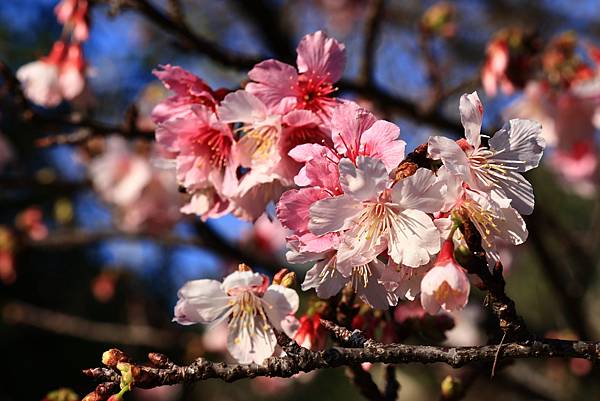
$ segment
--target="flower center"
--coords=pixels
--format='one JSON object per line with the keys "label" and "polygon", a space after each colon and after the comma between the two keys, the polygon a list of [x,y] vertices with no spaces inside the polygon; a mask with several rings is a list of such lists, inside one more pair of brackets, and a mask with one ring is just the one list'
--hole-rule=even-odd
{"label": "flower center", "polygon": [[232,140],[230,137],[217,130],[211,129],[207,130],[201,130],[195,138],[195,143],[200,146],[206,146],[210,154],[208,162],[212,166],[216,168],[222,167],[226,164],[231,152]]}
{"label": "flower center", "polygon": [[371,270],[368,264],[356,266],[352,267],[352,277],[351,282],[353,287],[356,292],[360,285],[365,289],[368,285],[369,279],[372,274]]}
{"label": "flower center", "polygon": [[336,102],[331,96],[337,89],[324,77],[317,79],[313,77],[308,78],[304,75],[301,75],[297,82],[295,90],[297,94],[297,103],[299,108],[310,110],[317,113],[322,112],[327,114],[327,107],[331,107]]}
{"label": "flower center", "polygon": [[246,134],[240,139],[240,144],[247,147],[248,150],[254,157],[262,159],[267,159],[273,151],[278,137],[278,130],[273,126],[263,125],[265,126],[253,127],[248,129],[248,127],[242,127],[241,130],[246,130]]}
{"label": "flower center", "polygon": [[509,174],[513,171],[517,170],[519,168],[514,164],[521,164],[526,162],[517,160],[502,159],[498,157],[504,152],[502,150],[497,152],[484,148],[480,148],[475,150],[472,154],[468,156],[472,170],[477,179],[478,179],[488,187],[499,187],[499,181],[508,179]]}
{"label": "flower center", "polygon": [[461,207],[466,213],[479,232],[487,246],[490,247],[494,244],[490,240],[490,236],[501,233],[496,223],[499,217],[490,210],[483,209],[478,203],[469,200],[462,202]]}
{"label": "flower center", "polygon": [[[266,316],[261,299],[254,294],[251,290],[245,290],[240,292],[235,300],[230,301],[232,308],[232,314],[229,323],[229,329],[235,332],[240,333],[244,330],[252,338],[258,330],[261,332],[267,330],[271,327]],[[241,342],[240,334],[234,340],[237,345]]]}

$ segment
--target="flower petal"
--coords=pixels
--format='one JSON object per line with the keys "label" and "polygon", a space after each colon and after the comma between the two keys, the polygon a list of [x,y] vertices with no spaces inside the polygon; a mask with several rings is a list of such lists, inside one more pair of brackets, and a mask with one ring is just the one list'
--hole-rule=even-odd
{"label": "flower petal", "polygon": [[218,319],[228,311],[229,307],[228,303],[230,299],[221,287],[221,283],[217,281],[205,279],[203,280],[196,280],[187,282],[178,292],[179,299],[175,309],[175,316],[173,320],[181,324],[205,323],[209,323]]}
{"label": "flower petal", "polygon": [[254,331],[250,332],[248,327],[238,325],[237,330],[229,326],[227,346],[229,352],[240,364],[261,363],[267,358],[273,355],[277,343],[275,335],[271,326],[267,325],[257,316],[254,323]]}
{"label": "flower petal", "polygon": [[404,209],[413,209],[420,210],[427,213],[432,213],[440,211],[444,203],[444,193],[446,186],[446,182],[437,178],[431,170],[420,168],[412,175],[399,181],[392,189],[392,199]]}
{"label": "flower petal", "polygon": [[465,129],[465,136],[470,145],[471,145],[476,149],[480,147],[481,142],[481,138],[480,134],[482,125],[483,107],[476,91],[470,94],[463,94],[460,99],[459,112],[460,110],[461,122]]}
{"label": "flower petal", "polygon": [[356,167],[350,159],[342,159],[339,164],[340,183],[343,189],[344,194],[358,201],[375,200],[380,193],[385,189],[389,181],[388,173],[384,164],[380,160],[368,157],[359,156],[356,160]]}
{"label": "flower petal", "polygon": [[444,165],[452,174],[460,176],[465,182],[470,183],[472,182],[472,176],[470,170],[470,164],[467,156],[457,143],[445,137],[437,136],[429,137],[428,146],[428,151],[431,157],[436,160],[441,159]]}
{"label": "flower petal", "polygon": [[244,90],[238,90],[238,91],[228,94],[217,108],[217,113],[222,121],[226,123],[234,123],[239,122],[251,124],[258,120],[262,120],[266,118],[268,114],[267,108],[264,103],[260,101],[257,97]]}
{"label": "flower petal", "polygon": [[505,177],[496,181],[496,184],[500,187],[491,191],[493,192],[497,192],[497,195],[511,200],[511,206],[524,215],[529,215],[533,212],[535,199],[532,185],[519,173],[510,171],[506,173]]}
{"label": "flower petal", "polygon": [[360,153],[381,160],[389,172],[398,166],[405,156],[405,150],[406,142],[399,139],[400,132],[400,128],[394,124],[384,120],[378,120],[368,129],[363,133],[360,139]]}
{"label": "flower petal", "polygon": [[295,98],[294,87],[297,85],[298,75],[295,68],[289,65],[273,59],[260,62],[248,73],[249,78],[254,81],[246,85],[245,90],[259,98],[265,105],[271,109],[278,108],[286,98]]}
{"label": "flower petal", "polygon": [[333,83],[341,78],[345,65],[346,60],[345,51],[345,46],[334,39],[328,37],[322,30],[305,36],[299,44],[297,50],[298,55],[297,60],[298,69],[300,73],[306,73],[315,78],[320,78],[326,82]]}
{"label": "flower petal", "polygon": [[296,312],[299,306],[299,298],[297,293],[295,290],[278,285],[269,286],[262,299],[269,322],[277,329],[281,329],[281,323],[287,316]]}
{"label": "flower petal", "polygon": [[299,190],[289,190],[282,195],[277,205],[277,215],[282,225],[298,234],[302,234],[308,231],[308,223],[310,218],[309,213],[309,208],[317,201],[330,197],[329,193],[315,186],[310,188],[303,188]]}
{"label": "flower petal", "polygon": [[346,101],[334,109],[331,119],[331,130],[333,143],[337,151],[341,154],[348,156],[352,155],[356,156],[360,142],[360,136],[377,121],[376,117],[371,113],[352,101]]}
{"label": "flower petal", "polygon": [[418,267],[428,263],[431,259],[431,256],[439,252],[441,239],[438,231],[429,216],[425,213],[421,211],[408,209],[403,211],[398,215],[398,219],[392,219],[392,225],[389,230],[388,235],[388,252],[393,261],[398,264],[402,264],[412,267]]}
{"label": "flower petal", "polygon": [[545,147],[545,143],[542,133],[542,125],[535,121],[520,119],[512,119],[499,131],[489,140],[490,149],[497,153],[490,159],[499,161],[504,165],[515,169],[519,172],[524,172],[529,170],[538,166]]}
{"label": "flower petal", "polygon": [[221,287],[223,291],[228,292],[233,289],[238,288],[243,288],[260,287],[263,283],[265,276],[261,274],[250,271],[235,271],[227,276],[223,281]]}
{"label": "flower petal", "polygon": [[313,234],[322,235],[331,232],[344,230],[350,227],[352,220],[362,209],[362,205],[355,200],[347,196],[344,195],[325,199],[316,202],[309,208],[310,219],[308,227]]}

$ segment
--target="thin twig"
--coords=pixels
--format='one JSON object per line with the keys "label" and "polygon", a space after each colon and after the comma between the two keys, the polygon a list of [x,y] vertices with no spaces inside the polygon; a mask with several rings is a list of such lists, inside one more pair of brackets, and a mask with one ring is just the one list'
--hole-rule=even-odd
{"label": "thin twig", "polygon": [[374,75],[376,63],[376,51],[378,38],[383,20],[382,16],[384,11],[385,1],[383,0],[371,0],[367,9],[366,17],[363,54],[361,67],[358,77],[358,81],[367,86],[372,84],[374,80]]}

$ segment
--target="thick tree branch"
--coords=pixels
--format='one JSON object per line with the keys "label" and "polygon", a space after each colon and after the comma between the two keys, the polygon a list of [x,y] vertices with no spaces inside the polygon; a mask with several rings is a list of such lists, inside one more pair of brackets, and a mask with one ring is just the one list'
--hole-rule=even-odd
{"label": "thick tree branch", "polygon": [[[467,347],[451,347],[397,344],[384,345],[380,344],[363,348],[347,348],[335,347],[322,351],[312,351],[298,346],[288,350],[287,356],[267,358],[261,365],[255,364],[242,365],[211,362],[201,358],[186,366],[158,367],[132,364],[133,387],[150,388],[159,386],[217,378],[228,382],[260,376],[277,377],[288,377],[301,372],[309,372],[314,370],[356,365],[364,362],[397,364],[418,363],[428,364],[433,363],[444,363],[455,368],[482,361],[491,362],[497,356],[499,361],[514,359],[581,358],[596,361],[600,358],[600,343],[596,342],[574,341],[546,339],[506,343],[498,351],[498,345]],[[103,382],[118,381],[113,371],[98,368],[84,371],[87,375]]]}

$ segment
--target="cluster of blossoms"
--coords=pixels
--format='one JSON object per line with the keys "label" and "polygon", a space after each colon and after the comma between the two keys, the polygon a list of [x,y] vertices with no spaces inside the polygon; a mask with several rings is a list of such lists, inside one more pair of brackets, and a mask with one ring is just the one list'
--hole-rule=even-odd
{"label": "cluster of blossoms", "polygon": [[213,90],[199,78],[181,68],[167,65],[154,72],[174,94],[157,106],[153,112],[153,117],[158,127],[156,133],[157,142],[162,146],[165,158],[174,160],[179,184],[191,195],[191,201],[181,210],[186,213],[193,213],[206,218],[232,213],[244,219],[254,221],[263,213],[267,204],[278,199],[282,192],[293,186],[295,177],[302,164],[287,153],[300,144],[313,143],[332,145],[328,127],[332,112],[338,101],[330,95],[337,89],[333,85],[341,76],[345,61],[344,46],[319,32],[304,37],[298,48],[297,68],[274,60],[267,60],[256,65],[248,74],[251,81],[244,89],[231,92],[225,89]]}
{"label": "cluster of blossoms", "polygon": [[[414,300],[419,294],[422,307],[429,313],[460,310],[467,304],[470,286],[466,271],[454,260],[454,248],[465,243],[458,226],[470,221],[479,233],[491,267],[499,260],[498,245],[502,242],[517,245],[524,242],[528,234],[521,215],[533,212],[534,203],[533,189],[521,174],[537,166],[545,147],[540,124],[529,120],[512,119],[491,138],[481,135],[483,107],[476,93],[462,95],[459,109],[466,138],[456,141],[440,136],[430,137],[427,146],[433,169],[419,168],[413,174],[398,180],[394,171],[405,158],[405,142],[399,138],[401,130],[391,122],[380,120],[354,102],[332,97],[335,81],[341,77],[344,63],[344,46],[319,32],[305,36],[298,48],[298,69],[274,60],[263,61],[253,68],[246,89],[230,92],[210,89],[204,82],[180,68],[167,66],[156,73],[175,94],[156,107],[157,137],[167,158],[175,159],[178,182],[193,196],[184,210],[208,218],[231,212],[251,220],[258,218],[269,201],[277,201],[276,212],[281,224],[290,231],[287,241],[289,263],[312,263],[301,289],[314,289],[320,298],[327,299],[349,286],[363,302],[375,309],[387,309],[402,300]],[[189,283],[181,289],[174,319],[183,324],[229,320],[229,351],[241,362],[260,362],[275,351],[273,328],[289,330],[300,343],[318,344],[319,312],[294,320],[298,296],[291,290],[269,285],[265,276],[244,269],[225,278],[222,284],[208,279]]]}
{"label": "cluster of blossoms", "polygon": [[86,82],[85,78],[86,66],[82,45],[89,37],[88,9],[89,5],[88,0],[62,0],[55,8],[55,12],[58,22],[63,25],[63,33],[59,40],[55,42],[49,54],[41,59],[24,65],[18,69],[16,75],[23,86],[24,93],[33,103],[46,107],[53,107],[58,105],[64,100],[72,100],[81,94],[84,90]]}
{"label": "cluster of blossoms", "polygon": [[499,86],[505,93],[511,94],[516,90],[523,90],[523,95],[509,106],[504,113],[505,118],[532,118],[542,123],[544,139],[554,149],[550,156],[549,165],[569,188],[583,196],[592,196],[596,191],[598,175],[598,155],[595,137],[596,130],[599,126],[598,114],[599,96],[598,66],[600,62],[600,50],[588,43],[582,43],[573,32],[559,34],[542,47],[540,37],[515,28],[500,31],[488,45],[486,61],[482,73],[482,81],[487,94],[494,96]]}
{"label": "cluster of blossoms", "polygon": [[296,178],[296,183],[304,188],[290,190],[282,195],[277,210],[283,225],[294,232],[288,239],[290,262],[316,262],[307,274],[302,289],[315,288],[320,297],[329,299],[349,283],[363,301],[376,308],[385,309],[403,299],[413,300],[420,291],[422,305],[431,314],[442,308],[450,312],[466,305],[469,289],[469,282],[465,272],[453,259],[454,244],[464,241],[452,220],[470,220],[479,231],[490,265],[499,260],[498,243],[503,240],[515,245],[523,243],[528,235],[521,214],[531,214],[534,204],[533,189],[520,173],[538,166],[544,147],[540,124],[527,120],[512,120],[483,145],[480,131],[483,109],[477,93],[461,97],[460,110],[466,138],[456,142],[444,137],[431,137],[428,143],[429,156],[444,163],[437,171],[420,168],[411,176],[397,181],[389,173],[404,159],[404,144],[398,137],[399,129],[391,123],[379,120],[367,111],[352,103],[346,102],[334,110],[331,125],[334,146],[303,145],[294,149],[290,154],[301,154],[306,163]]}

